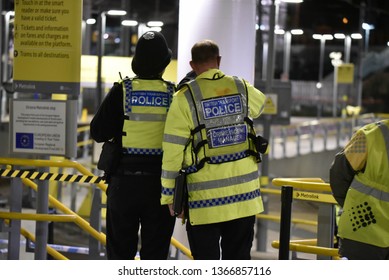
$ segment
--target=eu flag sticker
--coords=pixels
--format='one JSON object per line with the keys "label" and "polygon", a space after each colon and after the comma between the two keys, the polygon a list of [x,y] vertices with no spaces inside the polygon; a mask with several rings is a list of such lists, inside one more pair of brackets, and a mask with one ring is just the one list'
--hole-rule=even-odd
{"label": "eu flag sticker", "polygon": [[32,133],[16,133],[16,148],[23,149],[33,149],[34,147],[34,134]]}

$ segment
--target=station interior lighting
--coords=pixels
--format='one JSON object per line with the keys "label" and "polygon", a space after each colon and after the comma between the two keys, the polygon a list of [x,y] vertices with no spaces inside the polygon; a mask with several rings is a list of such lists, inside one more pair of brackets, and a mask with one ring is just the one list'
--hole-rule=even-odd
{"label": "station interior lighting", "polygon": [[358,39],[356,40],[362,39],[362,35],[359,33],[352,33],[351,36],[352,39]]}
{"label": "station interior lighting", "polygon": [[304,33],[302,29],[293,29],[290,31],[292,35],[302,35]]}
{"label": "station interior lighting", "polygon": [[86,24],[91,25],[95,24],[96,23],[96,19],[92,18],[88,18],[86,21]]}
{"label": "station interior lighting", "polygon": [[333,35],[329,34],[313,34],[313,39],[322,40],[320,39],[329,40],[333,40]]}
{"label": "station interior lighting", "polygon": [[[302,35],[304,33],[302,29],[294,29],[290,30],[290,32],[292,35]],[[275,29],[274,33],[278,35],[283,35],[288,31],[283,30],[285,29],[280,29],[278,28],[276,29]]]}
{"label": "station interior lighting", "polygon": [[137,26],[138,24],[139,23],[135,20],[124,20],[120,23],[124,26]]}
{"label": "station interior lighting", "polygon": [[301,3],[304,1],[302,0],[281,0],[281,2],[290,3]]}
{"label": "station interior lighting", "polygon": [[127,14],[127,12],[123,10],[109,10],[108,12],[107,10],[107,15],[114,16],[123,16]]}
{"label": "station interior lighting", "polygon": [[150,27],[161,27],[165,24],[161,21],[149,21],[148,23],[147,21],[147,26]]}
{"label": "station interior lighting", "polygon": [[363,23],[362,24],[362,28],[365,30],[371,30],[375,28],[373,24]]}
{"label": "station interior lighting", "polygon": [[346,35],[342,33],[335,33],[334,36],[335,39],[345,39],[346,37]]}

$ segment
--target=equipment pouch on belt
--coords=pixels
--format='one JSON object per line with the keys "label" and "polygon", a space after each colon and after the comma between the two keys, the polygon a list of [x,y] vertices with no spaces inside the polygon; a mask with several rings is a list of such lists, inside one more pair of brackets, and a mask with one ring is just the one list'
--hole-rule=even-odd
{"label": "equipment pouch on belt", "polygon": [[101,153],[97,164],[97,168],[101,170],[104,170],[107,175],[113,173],[116,169],[120,161],[122,152],[121,151],[121,146],[113,141],[108,141],[103,144]]}
{"label": "equipment pouch on belt", "polygon": [[175,189],[173,201],[173,207],[174,215],[176,216],[180,215],[185,208],[186,207],[187,195],[188,195],[187,190],[186,179],[186,175],[185,171],[181,170],[175,180]]}
{"label": "equipment pouch on belt", "polygon": [[255,143],[256,149],[259,153],[264,154],[266,153],[268,146],[268,140],[265,138],[259,135],[258,135],[255,140]]}

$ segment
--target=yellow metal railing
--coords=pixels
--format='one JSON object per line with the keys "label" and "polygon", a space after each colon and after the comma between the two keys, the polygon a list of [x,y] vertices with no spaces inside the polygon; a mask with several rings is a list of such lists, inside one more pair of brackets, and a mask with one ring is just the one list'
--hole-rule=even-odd
{"label": "yellow metal railing", "polygon": [[[330,248],[319,246],[317,246],[317,239],[305,239],[301,240],[290,240],[289,246],[289,250],[293,251],[298,252],[313,254],[331,257],[335,260],[339,260],[340,259],[337,248]],[[279,241],[274,241],[270,244],[274,248],[279,249],[280,243]]]}
{"label": "yellow metal railing", "polygon": [[[293,198],[296,199],[308,200],[318,202],[337,204],[336,200],[332,197],[331,192],[331,188],[329,184],[324,182],[321,178],[276,178],[272,180],[273,185],[281,187],[284,186],[289,186],[293,187]],[[338,250],[337,248],[328,248],[320,246],[317,246],[317,239],[307,239],[303,240],[289,240],[289,250],[298,252],[314,254],[319,255],[332,257],[332,259],[339,259]],[[271,244],[273,248],[279,249],[280,245],[280,241],[273,241]],[[313,191],[315,195],[306,195],[305,198],[303,194],[314,194],[312,193],[302,192],[299,190],[306,191]],[[297,193],[298,195],[294,194]]]}
{"label": "yellow metal railing", "polygon": [[324,192],[331,192],[331,189],[329,184],[324,182],[321,178],[275,178],[272,180],[272,184],[279,187],[287,185],[300,189],[309,191]]}
{"label": "yellow metal railing", "polygon": [[[64,255],[58,252],[58,251],[47,245],[46,247],[47,253],[55,259],[58,260],[69,260]],[[25,229],[21,227],[20,231],[21,235],[22,235],[28,240],[32,240],[30,241],[35,242],[35,236]],[[9,215],[13,218],[10,219],[13,219],[26,218],[30,220],[35,220],[26,215],[27,214],[23,215],[13,215],[15,216]],[[43,220],[48,221],[52,221],[57,220],[49,217],[44,217],[43,219],[43,216],[39,215],[42,221]],[[0,217],[4,219],[5,223],[9,224],[10,220],[5,218],[6,217],[7,216],[2,214],[2,217]],[[60,220],[60,221],[64,222],[65,220],[64,219]],[[16,214],[22,214],[20,213],[13,213]],[[48,216],[52,216],[54,215],[50,215]]]}
{"label": "yellow metal railing", "polygon": [[[256,215],[257,219],[261,219],[268,220],[275,222],[280,222],[281,218],[279,215],[274,215],[261,213]],[[316,226],[317,228],[317,221],[308,220],[304,219],[292,218],[291,222],[294,224],[300,224],[312,226]],[[261,193],[266,194],[281,195],[281,190],[275,189],[265,188],[261,188]]]}
{"label": "yellow metal railing", "polygon": [[[100,232],[99,232],[95,229],[84,219],[76,213],[71,210],[66,206],[55,198],[53,196],[49,195],[48,197],[50,205],[51,205],[56,209],[60,210],[62,213],[74,216],[75,217],[73,222],[92,236],[104,245],[106,245],[106,238],[104,233]],[[36,191],[38,191],[37,186],[34,182],[29,179],[24,178],[22,181],[25,185],[31,188]]]}
{"label": "yellow metal railing", "polygon": [[[270,220],[276,222],[280,222],[281,218],[279,215],[263,214],[258,214],[255,216],[259,219],[261,219]],[[294,224],[300,224],[312,226],[316,226],[316,228],[318,224],[317,221],[314,221],[302,219],[295,218],[290,221]]]}
{"label": "yellow metal railing", "polygon": [[[9,219],[24,219],[40,221],[45,220],[53,220],[64,222],[73,222],[79,226],[82,229],[88,233],[105,246],[106,244],[106,238],[105,234],[96,230],[84,219],[76,213],[71,210],[51,195],[48,195],[50,205],[64,213],[66,215],[50,214],[30,214],[7,212],[0,212],[0,218]],[[21,166],[51,167],[74,168],[84,175],[93,176],[95,175],[78,162],[63,159],[65,160],[38,160],[14,158],[0,158],[0,165],[6,165],[9,169],[12,165]],[[193,259],[190,250],[174,238],[172,236],[171,240],[171,244],[189,258]],[[27,178],[21,178],[22,182],[29,187],[36,191],[38,190],[37,184],[36,184],[31,180]],[[102,191],[106,192],[107,185],[103,183],[95,183]],[[51,248],[50,250],[55,250]]]}
{"label": "yellow metal railing", "polygon": [[76,217],[76,216],[72,215],[50,214],[38,214],[28,213],[10,212],[6,212],[0,211],[0,219],[8,219],[15,220],[13,219],[22,220],[29,220],[42,221],[63,222],[71,222],[75,221]]}

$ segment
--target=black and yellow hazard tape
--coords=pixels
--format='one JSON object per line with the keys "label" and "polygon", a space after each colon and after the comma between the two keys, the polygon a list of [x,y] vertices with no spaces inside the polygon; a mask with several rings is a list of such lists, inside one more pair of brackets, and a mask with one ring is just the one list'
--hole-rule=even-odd
{"label": "black and yellow hazard tape", "polygon": [[23,178],[34,180],[41,180],[56,181],[67,182],[90,183],[96,184],[100,183],[104,183],[105,181],[103,177],[95,176],[82,175],[60,174],[58,173],[40,172],[28,170],[1,169],[0,169],[0,177]]}

